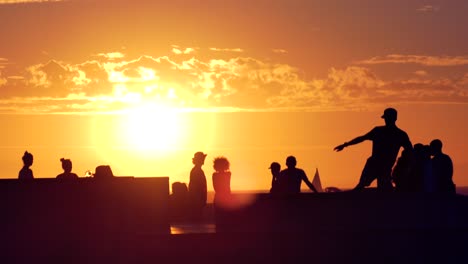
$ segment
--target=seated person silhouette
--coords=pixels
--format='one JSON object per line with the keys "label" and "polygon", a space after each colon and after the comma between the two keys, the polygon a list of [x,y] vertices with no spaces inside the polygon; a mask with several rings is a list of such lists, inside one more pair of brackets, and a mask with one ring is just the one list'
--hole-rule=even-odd
{"label": "seated person silhouette", "polygon": [[271,171],[272,177],[272,181],[271,186],[270,193],[278,193],[279,190],[277,189],[279,188],[278,184],[278,180],[281,170],[281,165],[277,162],[272,162],[269,168]]}
{"label": "seated person silhouette", "polygon": [[33,161],[33,155],[27,151],[26,150],[22,158],[24,166],[22,168],[19,172],[18,179],[21,180],[30,180],[34,179],[33,172],[30,168],[31,165],[32,167]]}
{"label": "seated person silhouette", "polygon": [[453,175],[453,164],[451,158],[446,154],[442,152],[442,142],[438,139],[434,139],[430,144],[430,149],[432,157],[431,161],[432,165],[432,171],[435,179],[436,191],[437,193],[452,194],[456,194],[456,188],[454,183],[452,179]]}
{"label": "seated person silhouette", "polygon": [[411,170],[412,166],[412,157],[410,151],[406,149],[404,149],[401,154],[397,161],[395,166],[392,172],[392,179],[395,185],[395,190],[401,192],[407,192],[412,190],[412,181],[415,182],[412,178]]}
{"label": "seated person silhouette", "polygon": [[95,179],[104,180],[112,179],[114,176],[112,172],[111,167],[108,165],[100,165],[96,167],[94,177]]}
{"label": "seated person silhouette", "polygon": [[189,208],[190,204],[188,203],[190,202],[187,184],[180,182],[174,182],[172,185],[172,193],[169,198],[169,209],[172,220],[182,220],[186,216],[188,216]]}
{"label": "seated person silhouette", "polygon": [[286,194],[296,194],[301,192],[301,185],[304,181],[309,188],[309,189],[316,193],[317,191],[313,184],[309,180],[306,174],[303,169],[296,168],[297,162],[295,156],[289,156],[286,160],[286,166],[288,167],[280,172],[279,181],[278,183],[280,192]]}
{"label": "seated person silhouette", "polygon": [[63,167],[64,172],[58,175],[56,178],[62,180],[69,180],[78,179],[78,178],[77,174],[71,172],[72,168],[72,163],[70,159],[66,159],[62,158],[60,160],[62,164],[62,169]]}

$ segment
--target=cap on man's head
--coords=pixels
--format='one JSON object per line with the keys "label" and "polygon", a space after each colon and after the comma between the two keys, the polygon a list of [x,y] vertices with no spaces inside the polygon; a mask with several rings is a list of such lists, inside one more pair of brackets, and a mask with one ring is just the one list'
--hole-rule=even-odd
{"label": "cap on man's head", "polygon": [[396,120],[397,118],[397,110],[393,108],[388,108],[384,110],[384,114],[380,117],[383,118],[390,118]]}
{"label": "cap on man's head", "polygon": [[204,154],[203,152],[196,152],[194,155],[193,159],[200,160],[204,160],[207,155],[208,154]]}
{"label": "cap on man's head", "polygon": [[272,162],[269,168],[270,169],[280,169],[281,167],[281,165],[277,162]]}

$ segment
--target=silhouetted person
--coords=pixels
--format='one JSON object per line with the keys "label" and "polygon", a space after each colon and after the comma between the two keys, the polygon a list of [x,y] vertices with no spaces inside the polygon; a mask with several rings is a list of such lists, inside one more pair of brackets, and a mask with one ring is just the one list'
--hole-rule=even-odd
{"label": "silhouetted person", "polygon": [[188,188],[185,183],[177,182],[172,183],[172,193],[169,198],[169,204],[170,214],[173,220],[181,220],[186,216],[189,211],[189,197]]}
{"label": "silhouetted person", "polygon": [[393,168],[392,175],[393,183],[394,181],[396,191],[403,192],[407,192],[412,190],[412,181],[414,181],[411,173],[412,167],[412,155],[408,149],[404,149],[401,154],[396,163],[395,167]]}
{"label": "silhouetted person", "polygon": [[213,162],[213,167],[215,171],[212,176],[213,187],[215,192],[214,202],[217,206],[221,205],[222,206],[228,206],[230,202],[231,198],[231,190],[230,183],[231,179],[230,164],[227,158],[223,157],[216,157]]}
{"label": "silhouetted person", "polygon": [[421,156],[422,155],[423,183],[423,190],[428,193],[432,193],[437,192],[437,182],[434,174],[433,171],[431,159],[431,153],[430,146],[428,145],[424,145],[423,144]]}
{"label": "silhouetted person", "polygon": [[95,171],[94,178],[100,180],[108,180],[113,178],[114,176],[110,166],[108,165],[100,165],[96,167]]}
{"label": "silhouetted person", "polygon": [[452,179],[453,175],[453,164],[451,158],[447,155],[442,152],[442,143],[440,139],[435,139],[430,143],[430,147],[431,153],[433,157],[431,161],[432,161],[432,165],[434,177],[436,182],[436,191],[439,193],[454,194],[456,193],[456,189]]}
{"label": "silhouetted person", "polygon": [[427,163],[424,145],[420,143],[416,143],[413,147],[413,160],[411,164],[410,181],[410,190],[416,192],[420,192],[424,191],[424,179],[427,172]]}
{"label": "silhouetted person", "polygon": [[366,140],[370,140],[373,142],[372,153],[371,157],[368,158],[361,175],[360,181],[354,189],[359,190],[371,184],[376,178],[378,188],[382,190],[392,190],[391,176],[391,172],[401,146],[402,147],[411,151],[412,149],[412,145],[406,132],[400,129],[396,126],[397,112],[394,108],[386,108],[382,117],[385,121],[385,126],[378,126],[374,128],[369,132],[350,141],[335,147],[334,150],[339,151],[343,150],[345,147],[360,143]]}
{"label": "silhouetted person", "polygon": [[206,177],[202,168],[204,164],[205,159],[207,155],[202,152],[196,152],[192,158],[192,162],[194,165],[190,173],[189,189],[189,194],[192,205],[193,214],[195,218],[200,217],[205,206],[207,201],[207,186]]}
{"label": "silhouetted person", "polygon": [[62,164],[62,169],[63,167],[64,172],[58,175],[56,178],[62,180],[69,180],[78,179],[78,178],[77,174],[71,172],[72,168],[72,163],[70,159],[66,159],[62,158],[60,160]]}
{"label": "silhouetted person", "polygon": [[272,177],[272,181],[271,186],[270,193],[278,193],[279,190],[278,181],[280,175],[281,169],[281,165],[277,162],[272,162],[269,168],[271,171]]}
{"label": "silhouetted person", "polygon": [[31,165],[32,167],[33,161],[33,155],[30,153],[26,151],[25,152],[22,158],[24,164],[22,168],[19,172],[18,179],[21,180],[30,180],[34,179],[33,172],[30,168]]}
{"label": "silhouetted person", "polygon": [[309,180],[306,174],[303,169],[296,168],[297,162],[295,156],[289,156],[286,160],[286,164],[287,168],[281,171],[278,183],[279,187],[281,193],[294,194],[301,192],[301,183],[304,181],[311,191],[317,192],[314,186]]}

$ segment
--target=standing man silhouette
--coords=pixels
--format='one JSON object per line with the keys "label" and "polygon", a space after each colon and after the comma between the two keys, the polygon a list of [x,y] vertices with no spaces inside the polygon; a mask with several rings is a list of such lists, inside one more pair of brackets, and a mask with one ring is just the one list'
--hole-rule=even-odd
{"label": "standing man silhouette", "polygon": [[382,117],[385,121],[385,126],[378,126],[374,128],[369,132],[350,141],[335,147],[334,150],[339,152],[348,146],[357,144],[362,142],[365,140],[370,140],[373,142],[372,151],[372,155],[368,158],[361,175],[360,181],[354,189],[359,190],[371,184],[377,178],[377,187],[381,190],[391,190],[393,187],[391,181],[391,171],[401,147],[408,150],[412,153],[412,145],[408,136],[407,133],[400,129],[396,126],[397,114],[397,110],[393,108],[386,108]]}
{"label": "standing man silhouette", "polygon": [[193,213],[195,218],[201,218],[203,209],[205,207],[207,200],[207,186],[206,177],[202,168],[204,164],[205,159],[207,155],[202,152],[196,152],[192,158],[192,162],[194,165],[190,173],[190,178],[188,192],[189,190],[189,195],[192,205]]}

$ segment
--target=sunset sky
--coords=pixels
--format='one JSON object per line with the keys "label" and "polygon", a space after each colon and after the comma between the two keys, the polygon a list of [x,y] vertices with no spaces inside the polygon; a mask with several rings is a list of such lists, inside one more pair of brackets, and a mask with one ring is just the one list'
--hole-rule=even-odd
{"label": "sunset sky", "polygon": [[62,172],[60,158],[70,158],[79,177],[101,164],[110,164],[116,176],[169,176],[171,181],[188,182],[192,154],[199,150],[208,153],[204,168],[211,189],[212,159],[223,154],[231,161],[232,189],[270,189],[271,177],[268,168],[272,160],[284,165],[287,155],[296,155],[298,167],[303,168],[311,180],[318,167],[323,186],[353,187],[357,182],[366,159],[371,153],[371,142],[350,147],[339,153],[332,151],[335,146],[368,132],[375,126],[384,124],[380,117],[386,107],[395,107],[399,112],[397,125],[408,133],[412,142],[428,144],[434,137],[443,140],[445,152],[452,157],[455,169],[454,180],[458,186],[468,186],[468,123],[468,0],[323,1],[307,0],[206,0],[202,1],[114,0],[0,0],[0,165],[2,178],[16,178],[22,165],[21,157],[26,149],[34,154],[33,172],[36,178],[54,177]]}

